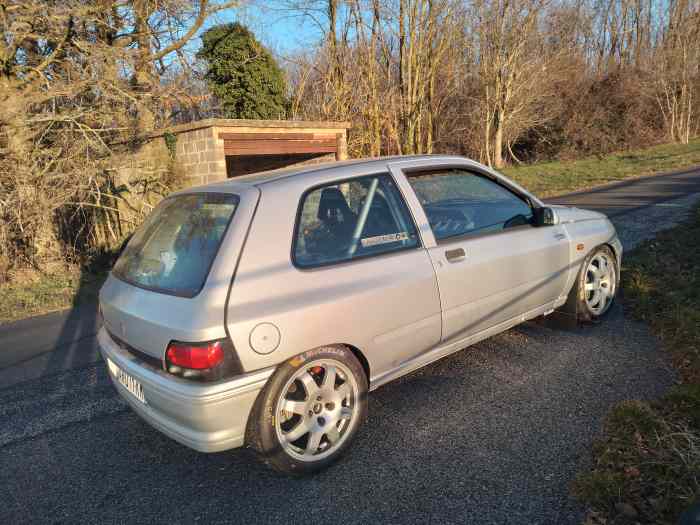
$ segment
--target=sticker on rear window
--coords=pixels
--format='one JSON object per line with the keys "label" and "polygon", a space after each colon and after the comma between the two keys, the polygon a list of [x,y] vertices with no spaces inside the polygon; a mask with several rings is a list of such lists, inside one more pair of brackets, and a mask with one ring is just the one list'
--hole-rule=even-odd
{"label": "sticker on rear window", "polygon": [[401,241],[409,240],[409,236],[407,232],[398,232],[400,233],[388,234],[360,239],[361,245],[364,247],[369,247]]}

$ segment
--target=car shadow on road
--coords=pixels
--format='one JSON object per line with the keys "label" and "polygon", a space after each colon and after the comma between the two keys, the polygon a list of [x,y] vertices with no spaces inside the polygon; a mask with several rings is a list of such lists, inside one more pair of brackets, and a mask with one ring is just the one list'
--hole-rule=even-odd
{"label": "car shadow on road", "polygon": [[86,271],[81,274],[76,296],[70,308],[65,310],[9,323],[0,327],[0,389],[94,363],[100,360],[95,338],[100,323],[96,298],[98,289],[103,280]]}
{"label": "car shadow on road", "polygon": [[96,335],[101,325],[97,296],[100,288],[104,281],[104,277],[97,277],[86,270],[82,270],[79,285],[70,309],[66,313],[61,329],[45,369],[45,374],[50,374],[91,364],[101,359],[96,342]]}

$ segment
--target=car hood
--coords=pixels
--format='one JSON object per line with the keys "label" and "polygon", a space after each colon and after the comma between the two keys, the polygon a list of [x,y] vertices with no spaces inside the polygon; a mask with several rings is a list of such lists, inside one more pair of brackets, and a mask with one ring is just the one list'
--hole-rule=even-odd
{"label": "car hood", "polygon": [[569,223],[593,220],[607,219],[607,216],[599,212],[574,207],[570,207],[562,205],[549,205],[550,208],[554,209],[559,219],[560,223]]}

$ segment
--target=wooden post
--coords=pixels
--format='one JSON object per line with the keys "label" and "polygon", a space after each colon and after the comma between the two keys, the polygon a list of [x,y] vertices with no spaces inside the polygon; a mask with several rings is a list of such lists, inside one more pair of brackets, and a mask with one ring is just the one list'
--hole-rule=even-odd
{"label": "wooden post", "polygon": [[336,160],[339,161],[343,160],[347,160],[348,156],[347,149],[347,140],[346,135],[347,131],[336,134]]}

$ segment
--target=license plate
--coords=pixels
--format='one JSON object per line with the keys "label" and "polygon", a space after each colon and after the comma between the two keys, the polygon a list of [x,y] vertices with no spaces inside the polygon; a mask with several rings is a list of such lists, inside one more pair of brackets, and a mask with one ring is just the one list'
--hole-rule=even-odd
{"label": "license plate", "polygon": [[108,359],[108,366],[112,374],[119,382],[123,386],[134,396],[141,402],[145,404],[146,402],[144,394],[143,387],[140,382],[135,379],[130,375],[122,370],[114,363]]}

